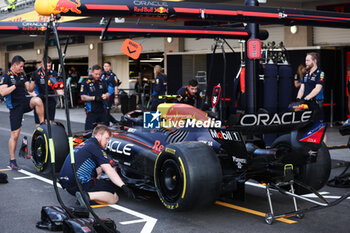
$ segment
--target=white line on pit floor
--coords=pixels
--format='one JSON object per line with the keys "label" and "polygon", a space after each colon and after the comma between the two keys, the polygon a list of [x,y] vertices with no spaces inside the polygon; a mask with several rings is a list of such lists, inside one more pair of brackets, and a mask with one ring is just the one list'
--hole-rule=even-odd
{"label": "white line on pit floor", "polygon": [[[151,233],[157,221],[157,219],[143,214],[127,208],[119,205],[113,204],[115,205],[107,205],[110,207],[134,216],[140,218],[139,220],[135,220],[123,222],[120,222],[120,224],[124,225],[138,223],[145,222],[145,224],[143,228],[140,233]],[[53,181],[49,179],[42,177],[22,169],[17,172],[19,172],[29,177],[18,177],[22,179],[29,178],[34,178],[49,184],[53,185]],[[57,184],[58,187],[61,188],[60,184]]]}
{"label": "white line on pit floor", "polygon": [[[113,208],[114,208],[123,212],[125,212],[131,215],[133,215],[142,219],[146,222],[141,232],[142,233],[147,233],[152,232],[152,230],[154,227],[157,221],[157,219],[153,218],[143,214],[126,208],[119,205],[108,205]],[[130,224],[132,223],[127,223]],[[124,223],[125,225],[125,222]]]}
{"label": "white line on pit floor", "polygon": [[[22,131],[21,130],[20,135],[29,136],[31,137],[32,135],[32,133],[27,133]],[[0,130],[8,132],[10,132],[12,131],[8,128],[0,127]]]}

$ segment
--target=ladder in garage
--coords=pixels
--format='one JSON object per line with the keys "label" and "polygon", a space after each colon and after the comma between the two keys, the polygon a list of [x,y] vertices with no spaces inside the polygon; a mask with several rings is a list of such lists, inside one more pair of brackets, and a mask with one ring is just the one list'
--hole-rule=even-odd
{"label": "ladder in garage", "polygon": [[201,90],[203,95],[205,95],[205,94],[207,87],[207,75],[206,71],[197,71],[197,72],[195,76],[196,81],[197,79],[199,89]]}

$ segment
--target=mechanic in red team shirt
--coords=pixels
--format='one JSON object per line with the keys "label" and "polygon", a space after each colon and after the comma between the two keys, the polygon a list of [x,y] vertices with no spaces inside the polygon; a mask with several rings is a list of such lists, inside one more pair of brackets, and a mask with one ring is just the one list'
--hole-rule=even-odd
{"label": "mechanic in red team shirt", "polygon": [[[132,190],[128,188],[117,173],[110,164],[110,160],[107,156],[103,149],[105,148],[112,133],[106,125],[98,125],[93,129],[92,137],[75,147],[74,151],[76,174],[82,185],[84,192],[82,195],[79,191],[76,184],[71,164],[70,153],[67,157],[61,169],[59,177],[59,181],[64,189],[65,189],[71,194],[76,196],[81,206],[85,206],[82,196],[83,194],[88,200],[112,204],[116,203],[118,200],[118,196],[116,192],[116,186],[120,187],[127,194],[129,198],[135,198]],[[102,171],[107,175],[110,181],[100,179]]]}

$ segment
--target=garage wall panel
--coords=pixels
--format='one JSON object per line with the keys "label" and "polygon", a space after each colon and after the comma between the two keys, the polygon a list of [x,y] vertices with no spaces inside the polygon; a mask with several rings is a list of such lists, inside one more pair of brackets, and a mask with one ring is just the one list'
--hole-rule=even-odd
{"label": "garage wall panel", "polygon": [[[82,45],[68,45],[67,54],[66,53],[66,58],[75,58],[88,57],[88,45],[86,44]],[[48,55],[53,59],[58,59],[58,55],[56,47],[50,47],[49,50]],[[64,48],[65,47],[62,47],[62,51]]]}
{"label": "garage wall panel", "polygon": [[[184,50],[187,51],[199,51],[203,50],[208,51],[212,50],[214,47],[215,43],[214,39],[201,39],[197,40],[193,38],[185,38],[184,43]],[[227,40],[231,47],[235,48],[239,48],[239,44],[238,40]],[[225,46],[225,50],[228,50],[227,46]],[[219,49],[220,48],[217,48],[217,52]]]}
{"label": "garage wall panel", "polygon": [[27,50],[13,51],[9,52],[9,60],[11,63],[12,58],[17,55],[19,55],[23,57],[26,61],[35,61],[37,60],[37,56],[36,51],[35,49],[31,49]]}
{"label": "garage wall panel", "polygon": [[269,33],[269,37],[265,40],[262,42],[270,42],[275,41],[276,44],[281,43],[279,42],[284,41],[284,26],[273,26],[269,25],[269,27],[260,27],[260,29],[263,29],[268,31]]}
{"label": "garage wall panel", "polygon": [[333,28],[319,27],[314,27],[313,30],[313,41],[314,45],[346,45],[350,44],[350,39],[349,41],[350,35],[350,30],[348,29]]}

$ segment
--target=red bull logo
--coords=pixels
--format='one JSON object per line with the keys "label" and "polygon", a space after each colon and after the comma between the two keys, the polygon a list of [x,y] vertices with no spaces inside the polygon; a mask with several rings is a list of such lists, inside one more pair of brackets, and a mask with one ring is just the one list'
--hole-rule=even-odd
{"label": "red bull logo", "polygon": [[43,26],[41,27],[39,27],[38,30],[41,31],[45,31],[47,28]]}
{"label": "red bull logo", "polygon": [[161,14],[168,13],[168,8],[160,7],[159,8],[155,8],[154,13],[160,13]]}
{"label": "red bull logo", "polygon": [[79,14],[81,14],[81,11],[77,8],[81,6],[81,4],[80,0],[72,0],[74,1],[68,0],[58,0],[58,1],[54,10],[56,12],[67,13],[69,11]]}
{"label": "red bull logo", "polygon": [[134,7],[134,12],[139,13],[153,13],[153,7],[147,8],[149,7]]}

